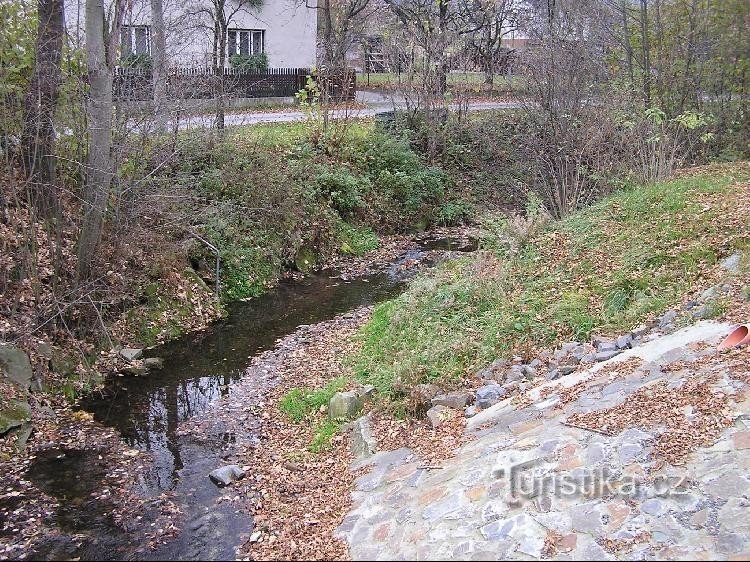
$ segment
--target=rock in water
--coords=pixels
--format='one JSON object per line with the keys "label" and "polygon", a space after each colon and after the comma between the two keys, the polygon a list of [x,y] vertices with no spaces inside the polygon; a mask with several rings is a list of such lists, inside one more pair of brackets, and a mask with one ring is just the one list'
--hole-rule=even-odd
{"label": "rock in water", "polygon": [[245,475],[245,471],[237,465],[228,465],[211,471],[208,476],[214,484],[221,487],[226,486],[238,480],[242,479]]}
{"label": "rock in water", "polygon": [[32,368],[28,357],[25,352],[15,346],[7,345],[0,345],[0,370],[14,383],[24,390],[29,390],[33,375]]}
{"label": "rock in water", "polygon": [[345,392],[338,392],[333,395],[329,402],[329,418],[332,419],[353,417],[362,407],[362,398],[357,392],[351,391]]}
{"label": "rock in water", "polygon": [[144,366],[149,370],[161,370],[164,366],[164,360],[160,357],[151,357],[144,360]]}

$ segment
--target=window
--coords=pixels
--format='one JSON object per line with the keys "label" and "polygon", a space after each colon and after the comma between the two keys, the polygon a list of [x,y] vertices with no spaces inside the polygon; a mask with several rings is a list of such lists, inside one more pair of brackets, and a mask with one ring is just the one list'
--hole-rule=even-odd
{"label": "window", "polygon": [[145,25],[123,25],[121,32],[121,56],[123,59],[133,55],[139,56],[144,55],[150,55],[150,27]]}
{"label": "window", "polygon": [[263,53],[265,46],[264,30],[242,30],[237,29],[228,31],[228,56],[237,55],[251,55]]}

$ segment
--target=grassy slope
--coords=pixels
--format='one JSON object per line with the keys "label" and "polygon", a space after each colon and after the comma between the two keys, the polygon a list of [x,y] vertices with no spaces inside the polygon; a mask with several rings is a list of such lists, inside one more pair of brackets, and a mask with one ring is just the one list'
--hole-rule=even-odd
{"label": "grassy slope", "polygon": [[748,191],[750,168],[746,163],[704,170],[672,181],[617,193],[568,219],[552,225],[515,254],[498,249],[447,264],[417,282],[398,299],[379,305],[361,334],[364,343],[362,351],[352,359],[359,377],[376,385],[381,392],[392,393],[395,380],[412,383],[428,380],[453,381],[498,357],[518,353],[530,356],[534,350],[560,340],[588,338],[592,332],[615,333],[632,328],[649,315],[663,311],[700,283],[703,271],[734,248],[750,245]]}

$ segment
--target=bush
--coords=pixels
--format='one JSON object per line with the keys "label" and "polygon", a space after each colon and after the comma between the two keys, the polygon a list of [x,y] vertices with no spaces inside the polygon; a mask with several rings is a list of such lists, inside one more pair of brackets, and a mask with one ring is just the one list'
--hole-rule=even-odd
{"label": "bush", "polygon": [[316,183],[321,194],[329,200],[335,210],[345,219],[350,217],[359,209],[365,206],[365,197],[371,188],[368,178],[354,175],[345,168],[338,168],[331,171],[325,171],[316,178]]}
{"label": "bush", "polygon": [[229,60],[232,67],[238,70],[249,72],[262,72],[268,70],[268,58],[266,53],[257,53],[259,54],[245,55],[236,54],[231,56]]}

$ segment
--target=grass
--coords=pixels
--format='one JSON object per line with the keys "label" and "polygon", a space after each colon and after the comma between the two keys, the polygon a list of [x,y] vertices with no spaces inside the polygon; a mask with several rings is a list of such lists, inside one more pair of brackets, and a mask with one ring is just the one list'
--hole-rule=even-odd
{"label": "grass", "polygon": [[747,189],[729,189],[730,185],[750,180],[750,169],[746,164],[714,168],[706,173],[619,192],[533,236],[524,247],[515,252],[498,247],[448,264],[417,280],[402,296],[377,306],[370,321],[361,329],[362,350],[350,359],[359,380],[375,385],[381,394],[399,400],[398,387],[436,380],[447,386],[498,357],[520,354],[530,358],[541,347],[571,339],[586,340],[593,332],[618,334],[641,322],[647,315],[661,313],[699,282],[703,271],[744,241],[743,227],[750,221],[737,213],[747,212]]}
{"label": "grass", "polygon": [[333,437],[339,432],[344,422],[343,420],[333,420],[326,418],[321,418],[319,414],[322,406],[328,406],[330,400],[335,393],[340,391],[347,385],[347,378],[341,377],[329,381],[322,389],[294,388],[287,392],[281,399],[279,403],[280,408],[294,423],[310,422],[314,427],[312,440],[309,446],[310,451],[317,454],[329,448]]}
{"label": "grass", "polygon": [[314,413],[319,411],[321,406],[327,406],[332,396],[337,392],[343,389],[347,382],[345,378],[340,377],[332,380],[324,387],[320,389],[295,388],[286,393],[280,401],[280,408],[293,422],[300,422],[304,420]]}

